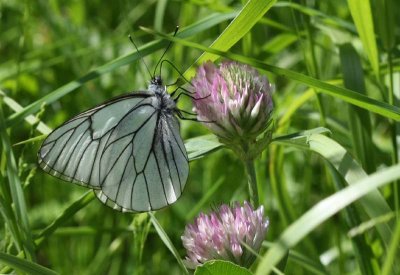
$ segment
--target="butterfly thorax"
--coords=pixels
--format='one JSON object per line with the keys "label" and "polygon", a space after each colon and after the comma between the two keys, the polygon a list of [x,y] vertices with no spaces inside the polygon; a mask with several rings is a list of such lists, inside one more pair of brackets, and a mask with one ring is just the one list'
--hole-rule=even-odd
{"label": "butterfly thorax", "polygon": [[150,92],[154,93],[158,101],[159,109],[164,112],[168,113],[172,113],[176,108],[176,104],[175,102],[166,91],[166,87],[163,85],[162,80],[160,76],[157,76],[152,79],[148,89]]}

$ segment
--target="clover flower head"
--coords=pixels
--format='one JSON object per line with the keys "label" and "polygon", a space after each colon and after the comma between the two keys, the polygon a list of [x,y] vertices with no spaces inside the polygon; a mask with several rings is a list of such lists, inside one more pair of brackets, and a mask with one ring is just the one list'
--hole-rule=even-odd
{"label": "clover flower head", "polygon": [[187,256],[184,263],[189,267],[193,269],[209,260],[218,259],[231,261],[242,266],[248,267],[255,261],[255,256],[248,250],[246,246],[257,252],[259,251],[266,234],[269,223],[268,219],[264,217],[264,209],[261,205],[256,211],[249,203],[245,201],[243,206],[236,202],[232,208],[225,204],[221,206],[215,211],[207,215],[202,213],[195,219],[194,223],[186,226],[184,233],[182,237],[183,244],[187,251]]}
{"label": "clover flower head", "polygon": [[197,73],[192,82],[195,94],[193,102],[197,117],[199,121],[203,121],[205,126],[209,128],[214,134],[218,136],[223,143],[234,146],[246,141],[255,141],[258,136],[266,131],[270,124],[273,107],[272,96],[273,88],[265,76],[260,75],[255,69],[248,65],[238,63],[236,62],[226,61],[221,63],[218,68],[211,62],[206,62],[198,68]]}

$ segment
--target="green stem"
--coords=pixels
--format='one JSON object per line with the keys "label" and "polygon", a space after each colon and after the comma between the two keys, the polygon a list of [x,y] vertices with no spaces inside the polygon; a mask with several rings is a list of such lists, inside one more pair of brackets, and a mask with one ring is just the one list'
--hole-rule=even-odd
{"label": "green stem", "polygon": [[[391,105],[396,106],[398,102],[397,101],[394,94],[393,67],[393,61],[392,50],[388,50],[388,57],[389,79],[389,94],[388,98]],[[392,121],[392,142],[393,148],[392,157],[392,161],[395,165],[399,160],[399,151],[397,138],[399,134],[400,130],[398,129],[399,125],[397,121]],[[400,221],[399,212],[400,205],[399,198],[398,181],[394,181],[393,186],[394,200],[394,204],[397,221]]]}
{"label": "green stem", "polygon": [[254,159],[248,159],[244,161],[245,166],[247,175],[249,189],[250,199],[251,204],[256,208],[259,206],[259,197],[258,193],[256,176]]}

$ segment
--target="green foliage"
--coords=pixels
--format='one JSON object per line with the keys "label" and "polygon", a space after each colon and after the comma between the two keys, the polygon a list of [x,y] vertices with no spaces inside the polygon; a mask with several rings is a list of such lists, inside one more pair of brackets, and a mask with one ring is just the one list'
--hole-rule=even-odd
{"label": "green foliage", "polygon": [[214,275],[225,274],[244,275],[251,275],[252,273],[246,269],[230,262],[219,260],[214,260],[208,262],[202,266],[196,268],[195,275]]}
{"label": "green foliage", "polygon": [[19,271],[34,275],[54,275],[59,274],[49,269],[32,262],[1,252],[0,253],[0,262],[2,262],[14,268]]}
{"label": "green foliage", "polygon": [[[0,1],[0,273],[55,274],[169,274],[192,273],[184,267],[185,252],[180,241],[185,225],[201,212],[221,203],[248,200],[245,169],[240,161],[198,122],[182,121],[181,130],[190,160],[190,175],[183,195],[175,204],[156,213],[128,214],[115,211],[99,203],[92,192],[82,187],[60,181],[42,172],[37,166],[36,153],[44,136],[67,119],[114,96],[130,91],[146,89],[149,79],[142,60],[152,71],[169,41],[175,41],[167,56],[187,79],[192,77],[199,62],[210,59],[216,61],[227,58],[252,65],[268,76],[277,89],[274,95],[274,138],[255,166],[260,199],[270,220],[267,240],[250,271],[218,260],[196,269],[195,274],[268,274],[399,274],[400,206],[399,178],[400,114],[398,80],[400,76],[399,21],[400,2],[391,0],[289,1],[167,1],[117,1],[111,5],[108,1]],[[166,64],[162,69],[162,76],[166,83],[172,83],[183,76]],[[190,111],[193,105],[183,96],[178,107]],[[127,39],[132,33],[140,51],[140,55]],[[178,22],[181,27],[176,37],[170,37]]]}

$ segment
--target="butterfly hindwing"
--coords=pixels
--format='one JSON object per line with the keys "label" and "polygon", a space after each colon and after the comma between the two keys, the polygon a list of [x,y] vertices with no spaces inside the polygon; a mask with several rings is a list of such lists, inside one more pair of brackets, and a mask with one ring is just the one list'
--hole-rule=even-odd
{"label": "butterfly hindwing", "polygon": [[[120,156],[118,161],[124,160],[122,162],[129,166],[133,166],[134,169],[125,171],[125,174],[118,173],[121,177],[120,185],[118,190],[113,187],[114,181],[111,180],[112,177],[106,179],[100,190],[96,190],[96,194],[101,201],[117,209],[124,211],[128,211],[133,208],[136,211],[146,211],[159,209],[174,202],[180,197],[187,179],[189,170],[189,166],[186,151],[178,146],[183,146],[183,141],[179,135],[177,140],[173,133],[179,132],[179,126],[174,116],[168,117],[168,121],[176,121],[172,124],[169,124],[166,117],[158,112],[155,127],[148,127],[154,130],[152,133],[146,131],[140,132],[135,137],[132,144],[124,143],[125,150]],[[152,125],[154,116],[147,122]],[[134,149],[131,154],[132,145]]]}
{"label": "butterfly hindwing", "polygon": [[96,194],[101,201],[117,209],[124,211],[147,211],[161,208],[174,202],[181,194],[188,175],[189,168],[186,152],[179,134],[179,125],[176,118],[173,114],[166,115],[157,108],[157,97],[153,94],[137,93],[120,97],[82,113],[63,124],[51,133],[44,142],[38,153],[40,166],[47,172],[64,180],[77,183],[97,190]]}

